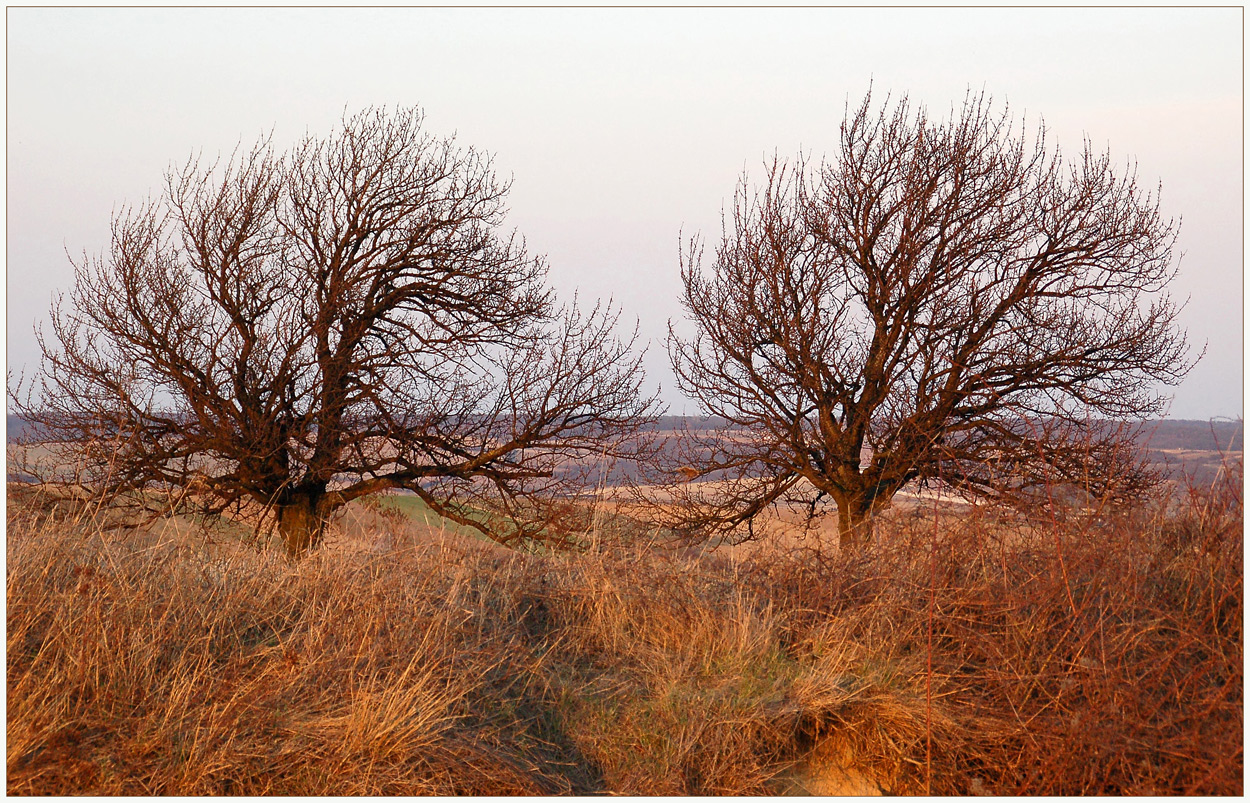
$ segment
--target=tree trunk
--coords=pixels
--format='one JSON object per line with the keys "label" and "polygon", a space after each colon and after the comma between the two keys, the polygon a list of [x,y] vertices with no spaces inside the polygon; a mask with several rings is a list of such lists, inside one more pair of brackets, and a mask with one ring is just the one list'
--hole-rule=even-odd
{"label": "tree trunk", "polygon": [[323,510],[321,494],[303,494],[293,497],[291,501],[278,507],[277,518],[278,531],[284,542],[289,556],[294,559],[302,558],[320,544],[326,525],[327,511]]}
{"label": "tree trunk", "polygon": [[839,539],[840,550],[844,553],[856,549],[872,540],[873,534],[873,518],[870,504],[864,504],[852,497],[836,498],[838,513]]}

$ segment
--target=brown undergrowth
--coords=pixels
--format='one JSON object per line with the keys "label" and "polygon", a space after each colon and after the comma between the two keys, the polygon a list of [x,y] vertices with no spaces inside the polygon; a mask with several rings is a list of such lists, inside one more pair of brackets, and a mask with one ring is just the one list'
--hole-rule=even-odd
{"label": "brown undergrowth", "polygon": [[524,555],[465,540],[389,532],[379,548],[332,547],[298,564],[225,535],[161,529],[120,537],[11,504],[7,542],[8,793],[127,794],[715,794],[783,791],[821,755],[895,793],[1240,793],[1242,774],[1242,600],[1241,481],[1239,468],[1165,513],[1096,511],[1005,522],[986,512],[900,511],[881,524],[879,545],[849,557],[813,548],[758,550],[750,556],[668,551],[637,543],[572,555]]}

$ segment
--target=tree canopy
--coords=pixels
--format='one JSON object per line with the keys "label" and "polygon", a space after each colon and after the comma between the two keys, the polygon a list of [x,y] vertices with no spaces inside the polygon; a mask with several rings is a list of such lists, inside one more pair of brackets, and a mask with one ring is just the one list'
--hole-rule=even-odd
{"label": "tree canopy", "polygon": [[946,119],[935,119],[903,97],[875,108],[870,93],[857,108],[849,108],[834,153],[821,162],[773,159],[759,188],[742,179],[710,265],[697,238],[689,243],[682,260],[683,300],[693,335],[671,330],[668,348],[681,390],[728,423],[721,433],[687,433],[673,462],[685,468],[685,479],[720,478],[720,483],[676,485],[680,504],[667,507],[668,523],[694,533],[741,534],[759,512],[779,501],[803,502],[815,516],[827,501],[836,505],[844,547],[870,536],[872,516],[908,483],[939,481],[968,495],[1020,501],[1038,489],[1066,484],[1097,496],[1129,495],[1149,482],[1133,448],[1131,422],[1160,414],[1167,401],[1159,386],[1179,383],[1192,364],[1165,289],[1175,274],[1176,224],[1159,213],[1158,194],[1141,188],[1132,168],[1120,169],[1088,144],[1072,159],[1047,146],[1044,126],[1034,136],[984,96],[970,96]]}
{"label": "tree canopy", "polygon": [[632,338],[615,335],[618,313],[609,305],[559,307],[545,282],[545,261],[528,253],[521,237],[502,231],[508,183],[496,178],[488,156],[425,133],[418,109],[389,113],[372,109],[344,119],[332,136],[308,138],[286,153],[277,153],[267,140],[208,167],[194,159],[168,173],[161,196],[115,213],[109,250],[74,262],[74,286],[54,303],[50,333],[39,332],[44,371],[18,411],[36,424],[31,438],[57,447],[61,477],[90,494],[157,512],[241,513],[276,527],[293,556],[315,548],[331,515],[353,499],[394,488],[413,492],[438,513],[506,543],[556,538],[587,458],[632,453],[640,443],[632,436],[657,413],[655,400],[641,393],[642,373]]}

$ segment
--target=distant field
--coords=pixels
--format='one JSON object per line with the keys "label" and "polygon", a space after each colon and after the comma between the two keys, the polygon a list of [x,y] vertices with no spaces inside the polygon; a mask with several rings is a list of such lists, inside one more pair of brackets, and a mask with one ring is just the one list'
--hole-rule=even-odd
{"label": "distant field", "polygon": [[[1148,446],[1153,449],[1166,450],[1179,449],[1204,451],[1209,450],[1243,451],[1243,423],[1239,420],[1214,420],[1210,421],[1170,419],[1147,423],[1149,435]],[[715,429],[722,425],[722,420],[712,417],[688,416],[662,416],[653,428],[658,432],[675,432],[684,428],[694,431],[706,431]],[[7,440],[12,441],[21,437],[29,431],[29,425],[18,416],[7,414]]]}
{"label": "distant field", "polygon": [[[1243,449],[1243,423],[1239,420],[1202,421],[1188,420],[1162,420],[1148,423],[1146,446],[1151,462],[1163,469],[1172,480],[1180,482],[1184,476],[1196,484],[1209,484],[1214,480],[1226,458],[1240,460]],[[585,478],[589,483],[610,487],[620,485],[639,476],[636,467],[620,461],[598,466],[598,460],[577,462],[579,470],[590,466]],[[683,428],[704,433],[719,427],[720,419],[691,416],[663,416],[653,430],[663,435],[678,434]],[[17,416],[7,415],[8,441],[12,442],[29,433],[29,427]],[[395,504],[413,506],[414,512],[424,508],[414,496],[410,500]],[[9,481],[23,481],[24,477],[13,475],[11,466]]]}
{"label": "distant field", "polygon": [[[1185,478],[1198,485],[1209,485],[1215,478],[1226,460],[1241,461],[1243,446],[1243,424],[1240,420],[1230,421],[1161,420],[1147,423],[1144,429],[1146,436],[1144,445],[1150,462],[1163,470],[1166,477],[1174,482],[1183,483]],[[694,431],[705,433],[721,424],[717,419],[669,416],[657,422],[656,431],[663,435],[677,435],[685,426]],[[595,466],[587,475],[607,487],[622,485],[628,480],[637,478],[636,468],[621,461],[605,466]],[[721,478],[714,475],[707,479],[714,481]]]}

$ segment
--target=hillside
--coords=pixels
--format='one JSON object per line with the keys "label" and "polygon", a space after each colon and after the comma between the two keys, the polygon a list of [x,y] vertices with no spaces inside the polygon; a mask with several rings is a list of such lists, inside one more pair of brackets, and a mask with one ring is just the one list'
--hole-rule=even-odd
{"label": "hillside", "polygon": [[111,534],[28,505],[29,488],[9,486],[7,793],[117,795],[785,794],[1240,795],[1243,791],[1243,555],[1240,475],[1234,475],[1163,518],[1148,512],[1035,523],[977,512],[893,511],[881,522],[879,544],[856,554],[837,554],[809,537],[711,550],[664,548],[629,530],[619,513],[603,511],[593,547],[582,553],[528,554],[466,539],[421,520],[362,514],[315,555],[296,565],[219,527],[207,532],[173,519],[150,531]]}
{"label": "hillside", "polygon": [[[1215,420],[1211,421],[1169,419],[1149,422],[1146,428],[1149,434],[1147,447],[1159,450],[1219,450],[1239,452],[1243,450],[1243,423],[1239,420]],[[720,418],[701,416],[669,416],[660,417],[653,429],[660,432],[674,432],[686,428],[693,431],[711,431],[724,424]],[[18,416],[7,414],[7,440],[15,441],[30,432],[29,426]]]}

